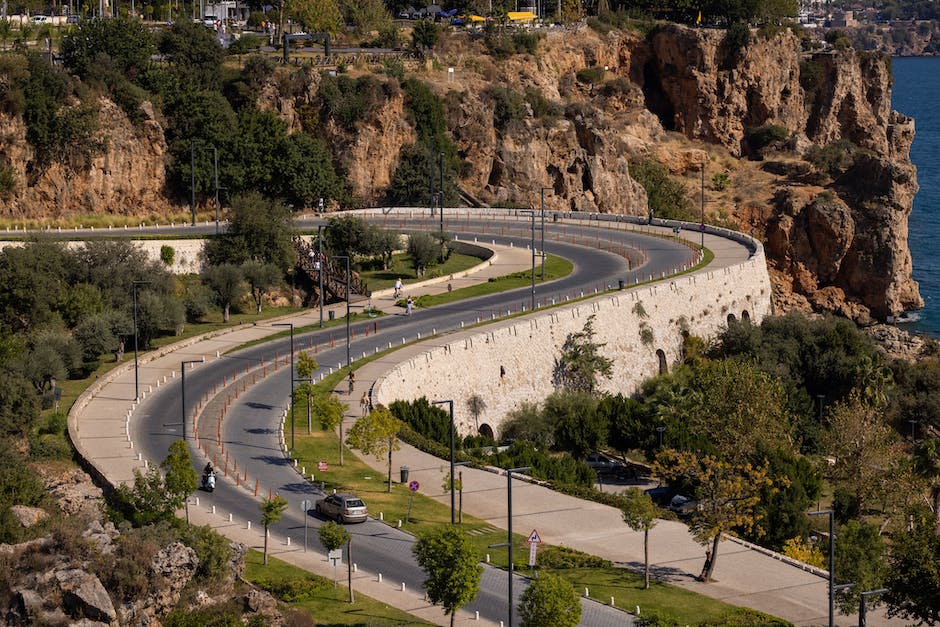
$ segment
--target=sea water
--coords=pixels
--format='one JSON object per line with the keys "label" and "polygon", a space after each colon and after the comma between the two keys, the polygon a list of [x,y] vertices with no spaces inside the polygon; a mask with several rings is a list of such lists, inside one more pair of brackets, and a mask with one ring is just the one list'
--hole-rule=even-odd
{"label": "sea water", "polygon": [[912,317],[916,320],[903,327],[940,337],[940,58],[892,58],[894,77],[892,108],[915,119],[916,134],[911,150],[911,158],[918,171],[917,176],[920,188],[915,198],[909,221],[909,246],[912,254],[914,278],[919,284],[926,307]]}

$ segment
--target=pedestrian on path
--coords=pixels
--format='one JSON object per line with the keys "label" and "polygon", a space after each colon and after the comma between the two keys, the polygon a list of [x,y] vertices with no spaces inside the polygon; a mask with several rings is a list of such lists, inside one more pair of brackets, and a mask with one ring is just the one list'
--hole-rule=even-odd
{"label": "pedestrian on path", "polygon": [[400,278],[397,278],[394,285],[394,298],[397,299],[400,297],[402,288],[402,282]]}
{"label": "pedestrian on path", "polygon": [[370,403],[366,392],[363,392],[360,401],[361,415],[364,416],[368,414],[369,408]]}
{"label": "pedestrian on path", "polygon": [[406,315],[410,316],[412,313],[413,304],[413,300],[410,296],[406,302]]}
{"label": "pedestrian on path", "polygon": [[353,371],[350,371],[348,378],[348,394],[352,394],[354,391],[355,379],[355,375]]}

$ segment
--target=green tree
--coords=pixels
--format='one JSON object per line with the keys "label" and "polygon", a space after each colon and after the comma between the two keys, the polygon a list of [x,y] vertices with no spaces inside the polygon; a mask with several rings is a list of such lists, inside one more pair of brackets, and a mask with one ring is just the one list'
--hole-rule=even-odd
{"label": "green tree", "polygon": [[574,627],[580,623],[582,609],[577,593],[572,585],[560,576],[548,572],[540,574],[538,578],[532,581],[521,596],[518,608],[521,622],[524,627]]}
{"label": "green tree", "polygon": [[901,460],[896,441],[896,435],[884,420],[880,409],[869,405],[862,401],[860,394],[852,393],[847,400],[836,403],[828,413],[829,425],[821,440],[821,449],[836,460],[829,470],[836,487],[844,488],[854,496],[860,513],[864,513],[872,502],[883,497],[894,483],[894,477],[898,474]]}
{"label": "green tree", "polygon": [[273,264],[250,260],[241,266],[242,273],[249,286],[249,290],[256,306],[256,313],[261,316],[262,310],[262,305],[264,293],[277,285],[281,280],[283,275],[279,267]]}
{"label": "green tree", "polygon": [[170,67],[171,71],[181,85],[194,86],[198,89],[217,90],[221,87],[223,73],[222,66],[225,56],[224,50],[215,39],[211,30],[187,20],[177,20],[163,35],[159,43],[159,50]]}
{"label": "green tree", "polygon": [[341,6],[345,22],[352,25],[356,34],[363,35],[373,32],[381,32],[393,25],[392,18],[383,0],[342,0]]}
{"label": "green tree", "polygon": [[311,32],[326,32],[334,36],[340,33],[344,27],[342,15],[336,0],[288,0],[287,5],[288,12],[295,17]]}
{"label": "green tree", "polygon": [[836,536],[835,559],[835,570],[837,581],[844,583],[855,583],[854,587],[837,592],[837,600],[841,611],[849,615],[858,609],[861,592],[882,588],[886,574],[885,546],[876,525],[853,520],[840,527]]}
{"label": "green tree", "polygon": [[334,253],[350,256],[350,260],[360,256],[372,254],[372,240],[375,230],[361,218],[354,216],[339,216],[327,218],[327,224],[324,230],[324,236],[327,248]]}
{"label": "green tree", "polygon": [[432,235],[424,232],[416,232],[409,235],[407,249],[407,253],[411,260],[417,276],[422,276],[428,268],[436,264],[440,251],[439,247]]}
{"label": "green tree", "polygon": [[420,535],[412,550],[418,563],[425,572],[427,577],[423,584],[432,603],[441,605],[446,614],[450,616],[450,625],[454,625],[454,615],[458,609],[476,597],[483,570],[474,545],[463,531],[453,525],[438,528]]}
{"label": "green tree", "polygon": [[925,483],[928,493],[928,501],[935,517],[935,525],[940,530],[940,437],[935,437],[919,442],[914,451],[914,471]]}
{"label": "green tree", "polygon": [[208,266],[202,270],[202,281],[211,288],[215,294],[218,302],[223,311],[223,322],[228,322],[230,318],[230,309],[232,304],[236,302],[244,295],[245,289],[244,277],[240,267],[230,263],[222,263],[224,264]]}
{"label": "green tree", "polygon": [[637,488],[630,488],[624,495],[624,499],[621,509],[624,522],[634,531],[642,531],[644,535],[644,589],[648,589],[650,580],[649,543],[649,533],[657,524],[660,510],[652,500],[649,494]]}
{"label": "green tree", "polygon": [[11,22],[7,19],[0,19],[0,43],[2,43],[2,49],[5,50],[7,46],[7,43],[11,37],[13,31]]}
{"label": "green tree", "polygon": [[372,412],[356,420],[347,437],[347,443],[366,454],[375,456],[377,460],[387,456],[388,462],[388,493],[392,488],[392,453],[400,448],[398,436],[402,426],[402,422],[393,416],[389,410],[380,404]]}
{"label": "green tree", "polygon": [[168,496],[169,506],[177,510],[181,505],[185,506],[187,525],[189,521],[189,495],[198,488],[198,476],[193,467],[188,447],[184,439],[173,441],[169,448],[169,455],[160,463],[165,473],[164,483]]}
{"label": "green tree", "polygon": [[[328,552],[338,549],[344,544],[351,543],[351,534],[341,525],[333,521],[326,521],[320,528],[318,534],[321,543]],[[334,587],[336,587],[336,581],[334,578]]]}
{"label": "green tree", "polygon": [[241,264],[250,260],[274,264],[284,273],[293,266],[296,254],[293,248],[291,240],[293,232],[289,208],[278,202],[265,199],[256,192],[233,198],[229,215],[230,227],[225,233],[206,242],[204,252],[206,258],[210,265],[226,263]]}
{"label": "green tree", "polygon": [[892,539],[886,582],[887,593],[883,598],[889,609],[889,616],[901,616],[909,620],[921,621],[928,625],[935,625],[940,619],[938,612],[940,605],[940,535],[936,532],[933,514],[921,507],[911,513],[912,529],[894,532]]}
{"label": "green tree", "polygon": [[556,359],[553,374],[553,382],[556,388],[568,391],[592,394],[596,393],[598,377],[610,378],[613,364],[611,359],[600,354],[600,350],[605,344],[596,342],[593,325],[595,316],[591,314],[580,332],[569,333],[561,349],[561,355]]}
{"label": "green tree", "polygon": [[646,190],[649,210],[656,218],[671,220],[689,220],[694,219],[691,209],[692,205],[687,189],[680,183],[671,178],[666,167],[652,159],[646,159],[642,161],[635,161],[630,163],[630,176]]}
{"label": "green tree", "polygon": [[3,440],[21,437],[29,434],[39,418],[39,399],[34,389],[28,380],[20,374],[7,371],[0,376],[0,436]]}
{"label": "green tree", "polygon": [[415,50],[424,53],[432,49],[437,45],[440,35],[440,31],[437,25],[430,21],[422,20],[415,25],[412,31],[412,45]]}
{"label": "green tree", "polygon": [[554,445],[556,449],[569,452],[575,458],[582,459],[589,453],[597,450],[606,441],[608,426],[604,416],[597,412],[597,400],[590,394],[583,392],[569,392],[555,391],[545,400],[542,413],[543,419],[554,426]]}
{"label": "green tree", "polygon": [[297,207],[311,207],[317,205],[321,197],[326,204],[332,200],[344,198],[346,191],[345,182],[334,168],[330,151],[321,141],[301,132],[296,132],[289,135],[278,144],[279,148],[275,156],[274,187],[285,200]]}
{"label": "green tree", "polygon": [[709,456],[700,457],[693,453],[667,449],[659,454],[654,465],[654,474],[669,482],[684,482],[693,486],[695,495],[699,502],[690,519],[690,531],[699,543],[712,546],[706,552],[706,560],[699,578],[703,582],[710,581],[717,561],[719,544],[724,533],[737,529],[749,532],[761,516],[756,507],[760,500],[761,490],[772,485],[767,464],[755,466],[750,463],[734,464]]}
{"label": "green tree", "polygon": [[151,63],[151,56],[155,51],[153,36],[142,21],[123,18],[117,19],[99,19],[83,20],[63,37],[61,47],[64,66],[73,74],[83,78],[89,74],[94,65],[101,62],[101,54],[105,55],[126,78],[133,79]]}
{"label": "green tree", "polygon": [[277,523],[288,506],[288,501],[278,494],[276,494],[271,497],[263,499],[260,505],[262,514],[261,519],[264,529],[264,565],[268,565],[268,531],[270,526]]}
{"label": "green tree", "polygon": [[652,450],[653,443],[656,435],[650,426],[650,422],[642,403],[635,399],[618,394],[614,396],[605,396],[599,403],[596,410],[601,419],[607,422],[608,426],[607,444],[618,452],[625,458],[626,452],[636,448]]}

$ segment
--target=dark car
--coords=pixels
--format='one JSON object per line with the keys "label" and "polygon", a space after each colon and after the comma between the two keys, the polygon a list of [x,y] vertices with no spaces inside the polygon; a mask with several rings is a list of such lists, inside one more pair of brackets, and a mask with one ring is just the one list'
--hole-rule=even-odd
{"label": "dark car", "polygon": [[677,494],[676,490],[667,486],[661,486],[653,488],[647,489],[645,491],[651,498],[655,504],[661,507],[666,507],[670,504],[673,497]]}
{"label": "dark car", "polygon": [[624,480],[635,477],[635,472],[620,460],[598,452],[587,455],[586,462],[596,472],[598,476],[613,477]]}
{"label": "dark car", "polygon": [[341,523],[365,522],[368,517],[367,507],[361,499],[353,494],[334,494],[318,500],[315,505],[316,512],[327,518],[332,518]]}

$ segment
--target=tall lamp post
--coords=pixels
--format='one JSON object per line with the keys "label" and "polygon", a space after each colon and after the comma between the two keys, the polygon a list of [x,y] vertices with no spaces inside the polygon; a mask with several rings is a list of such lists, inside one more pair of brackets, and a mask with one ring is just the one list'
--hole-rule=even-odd
{"label": "tall lamp post", "polygon": [[218,178],[218,151],[216,146],[213,146],[214,172],[215,202],[215,211],[216,235],[219,235],[220,230],[219,221],[220,204],[219,199],[219,192],[220,190]]}
{"label": "tall lamp post", "polygon": [[535,229],[535,210],[521,210],[520,213],[531,215],[531,278],[531,310],[535,311],[535,260],[536,256],[534,243],[535,241],[534,233]]}
{"label": "tall lamp post", "polygon": [[705,235],[704,214],[705,203],[704,194],[705,168],[706,164],[703,162],[701,166],[701,221],[700,225],[702,254],[704,255],[704,233]]}
{"label": "tall lamp post", "polygon": [[541,273],[540,280],[544,281],[545,277],[545,218],[544,209],[545,205],[544,198],[546,190],[553,191],[554,188],[550,187],[540,187],[541,205],[541,241],[540,245],[541,251]]}
{"label": "tall lamp post", "polygon": [[513,626],[514,601],[513,598],[513,566],[512,509],[512,474],[525,472],[531,470],[531,467],[519,467],[507,470],[508,504],[508,530],[507,534],[508,544],[509,571],[508,582],[508,625]]}
{"label": "tall lamp post", "polygon": [[323,324],[324,299],[323,294],[323,257],[322,236],[323,224],[318,225],[318,252],[317,267],[318,265],[319,294],[318,298],[319,302],[319,327],[322,328]]}
{"label": "tall lamp post", "polygon": [[293,323],[275,323],[271,326],[280,327],[290,327],[290,392],[291,414],[291,451],[295,450],[295,414],[294,391],[294,327]]}
{"label": "tall lamp post", "polygon": [[829,627],[835,627],[834,618],[834,597],[835,593],[834,572],[834,543],[835,539],[834,534],[834,511],[830,509],[811,512],[807,515],[816,516],[828,515],[829,525],[829,582],[828,586],[829,600]]}
{"label": "tall lamp post", "polygon": [[444,153],[440,151],[439,156],[440,184],[439,197],[440,225],[440,230],[443,235],[444,229],[444,220],[443,216],[444,204]]}
{"label": "tall lamp post", "polygon": [[333,259],[346,259],[345,289],[346,303],[346,367],[349,368],[351,364],[350,351],[350,292],[351,280],[350,257],[347,255],[336,255]]}
{"label": "tall lamp post", "polygon": [[134,344],[134,364],[135,386],[135,401],[139,401],[140,396],[139,391],[138,353],[138,324],[137,301],[137,289],[138,285],[152,284],[152,281],[132,281],[133,303]]}
{"label": "tall lamp post", "polygon": [[185,376],[186,366],[198,364],[204,362],[204,358],[199,360],[186,360],[181,362],[181,414],[182,420],[183,440],[187,440],[186,429],[186,411]]}
{"label": "tall lamp post", "polygon": [[451,511],[451,524],[456,525],[455,510],[455,492],[454,488],[455,484],[455,435],[454,412],[454,400],[442,400],[440,401],[433,401],[431,405],[440,405],[447,404],[449,408],[450,426],[450,489]]}

